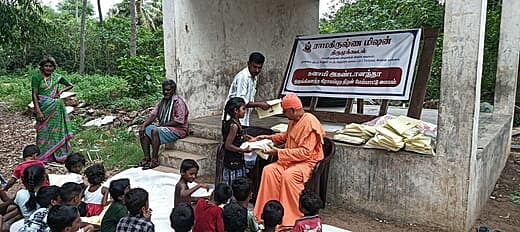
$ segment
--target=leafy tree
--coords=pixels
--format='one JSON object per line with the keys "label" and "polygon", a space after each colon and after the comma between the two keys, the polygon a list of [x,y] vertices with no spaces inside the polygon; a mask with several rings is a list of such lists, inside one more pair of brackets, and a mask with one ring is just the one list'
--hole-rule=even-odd
{"label": "leafy tree", "polygon": [[[78,1],[83,2],[82,0],[62,0],[62,1],[58,3],[58,10],[63,14],[68,16],[77,18],[77,16],[76,12],[83,12],[83,4],[79,4],[79,7],[78,5]],[[89,17],[94,15],[94,8],[91,2],[89,0],[87,3],[86,10],[87,8],[86,13]]]}
{"label": "leafy tree", "polygon": [[0,3],[0,48],[8,44],[20,47],[25,46],[32,41],[36,41],[39,37],[37,35],[46,33],[48,24],[42,19],[42,8],[40,5],[38,0],[2,0]]}
{"label": "leafy tree", "polygon": [[[162,0],[146,0],[148,1],[140,0],[135,0],[136,14],[137,20],[136,24],[142,26],[147,27],[155,31],[162,27],[162,16],[163,18],[162,9]],[[124,0],[116,5],[111,9],[111,13],[115,16],[130,17],[130,12],[129,8],[130,0]]]}

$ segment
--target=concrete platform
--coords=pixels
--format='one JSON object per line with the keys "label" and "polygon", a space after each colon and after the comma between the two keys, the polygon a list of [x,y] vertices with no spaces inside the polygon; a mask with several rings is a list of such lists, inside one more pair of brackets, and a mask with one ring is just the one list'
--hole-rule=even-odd
{"label": "concrete platform", "polygon": [[[430,156],[406,151],[392,152],[375,149],[369,149],[358,146],[340,143],[336,143],[336,154],[332,160],[329,174],[327,200],[331,204],[356,210],[376,217],[400,221],[406,223],[413,223],[437,226],[441,228],[458,228],[462,217],[477,217],[481,207],[485,204],[498,178],[507,158],[508,131],[511,126],[511,120],[508,116],[486,113],[480,113],[480,119],[476,161],[471,164],[471,178],[467,179],[457,174],[462,166],[456,161],[448,159],[442,156]],[[190,129],[204,128],[205,132],[193,131],[193,133],[206,133],[211,137],[220,141],[219,130],[220,115],[191,120]],[[268,128],[279,123],[287,123],[287,119],[282,117],[272,117],[264,119],[258,119],[254,113],[251,121],[252,126]],[[344,126],[344,124],[323,122],[329,137],[336,130]],[[433,110],[425,110],[423,114],[424,120],[434,123],[437,112]],[[406,114],[406,109],[390,107],[389,113],[397,115]],[[468,204],[474,204],[468,216],[463,214],[464,208],[454,207]],[[441,151],[445,154],[450,151]],[[467,198],[456,197],[461,195]]]}

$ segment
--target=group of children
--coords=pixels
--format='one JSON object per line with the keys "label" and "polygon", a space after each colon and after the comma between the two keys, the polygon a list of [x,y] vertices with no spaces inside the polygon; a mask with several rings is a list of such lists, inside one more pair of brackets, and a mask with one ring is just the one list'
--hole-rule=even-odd
{"label": "group of children", "polygon": [[[48,175],[44,163],[35,159],[41,153],[36,145],[30,145],[23,148],[23,162],[15,167],[12,177],[0,189],[0,198],[2,202],[0,206],[0,231],[29,232],[94,231],[98,226],[80,221],[80,217],[87,217],[99,216],[109,203],[108,198],[109,191],[113,202],[106,212],[103,218],[106,222],[102,227],[110,228],[101,231],[116,231],[116,226],[120,219],[129,215],[126,207],[121,207],[125,193],[129,191],[130,184],[128,179],[111,181],[109,189],[102,186],[106,176],[104,167],[100,164],[94,164],[85,169],[84,174],[87,180],[86,184],[81,174],[85,165],[85,158],[79,153],[70,154],[65,162],[65,166],[68,172],[66,175]],[[18,190],[14,198],[8,197],[7,192],[19,179],[25,188]],[[135,202],[132,197],[128,202]]]}
{"label": "group of children", "polygon": [[[209,188],[204,184],[199,184],[190,189],[187,184],[193,182],[199,169],[198,164],[193,160],[187,159],[182,162],[180,170],[181,177],[175,188],[175,199],[174,208],[170,216],[171,226],[177,232],[184,232],[191,231],[195,232],[220,231],[234,232],[253,231],[322,231],[321,221],[318,215],[319,211],[324,205],[320,198],[315,192],[303,191],[300,196],[300,210],[305,216],[297,220],[293,228],[276,228],[281,224],[284,213],[283,207],[278,200],[274,200],[268,201],[265,205],[261,216],[261,220],[257,221],[255,216],[248,208],[252,196],[251,183],[246,177],[238,177],[232,180],[231,186],[225,183],[217,183],[209,198],[197,198],[191,197],[192,193],[201,188]],[[196,202],[195,207],[192,209],[192,202]]]}

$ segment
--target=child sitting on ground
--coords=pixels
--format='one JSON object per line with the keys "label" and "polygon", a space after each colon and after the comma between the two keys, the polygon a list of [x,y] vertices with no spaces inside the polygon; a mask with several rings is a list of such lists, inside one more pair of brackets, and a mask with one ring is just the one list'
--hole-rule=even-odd
{"label": "child sitting on ground", "polygon": [[242,206],[236,202],[231,202],[225,206],[224,207],[222,214],[222,216],[224,224],[224,228],[226,232],[242,232],[246,231],[247,225],[247,209]]}
{"label": "child sitting on ground", "polygon": [[277,225],[281,224],[284,213],[284,209],[280,202],[276,200],[269,200],[264,206],[263,211],[261,217],[263,221],[264,230],[262,231],[267,232],[274,232],[276,229]]}
{"label": "child sitting on ground", "polygon": [[76,206],[68,205],[57,205],[50,208],[47,217],[47,224],[52,232],[76,232],[79,230],[81,221],[80,216],[78,210]]}
{"label": "child sitting on ground", "polygon": [[246,105],[244,99],[240,97],[233,97],[228,100],[224,109],[226,114],[222,124],[222,134],[224,145],[224,154],[222,172],[222,177],[224,182],[231,186],[233,179],[246,176],[246,171],[244,158],[244,154],[252,151],[249,147],[245,149],[240,148],[241,144],[250,138],[250,136],[245,135],[239,119],[244,117],[246,111],[245,107]]}
{"label": "child sitting on ground", "polygon": [[65,161],[65,166],[68,172],[68,173],[64,175],[56,174],[50,174],[49,176],[51,184],[61,187],[64,183],[71,182],[81,184],[85,188],[83,177],[81,174],[86,162],[84,156],[80,153],[74,153],[69,155]]}
{"label": "child sitting on ground", "polygon": [[184,159],[181,164],[180,171],[181,177],[175,187],[174,200],[174,207],[181,203],[187,203],[191,204],[192,198],[191,200],[191,195],[200,188],[208,188],[208,184],[199,184],[190,189],[187,184],[194,181],[197,175],[199,169],[199,165],[194,160],[190,159]]}
{"label": "child sitting on ground", "polygon": [[106,180],[105,170],[102,164],[94,164],[85,170],[85,176],[87,177],[89,184],[85,190],[84,193],[83,201],[86,205],[86,217],[96,216],[99,215],[107,204],[108,198],[108,189],[100,185]]}
{"label": "child sitting on ground", "polygon": [[[23,149],[22,154],[24,161],[18,165],[16,167],[13,172],[12,176],[9,180],[7,184],[4,188],[6,192],[16,183],[18,179],[23,179],[23,175],[25,168],[26,168],[34,164],[39,165],[45,168],[45,164],[41,161],[36,159],[40,154],[40,149],[35,145],[28,145]],[[47,186],[49,182],[48,183],[48,178],[46,177],[44,182],[45,182],[44,186]],[[27,188],[26,184],[24,181],[23,183],[26,189]]]}
{"label": "child sitting on ground", "polygon": [[15,222],[11,225],[11,231],[17,231],[25,226],[23,221],[28,219],[31,214],[39,208],[36,199],[36,193],[40,188],[44,186],[45,174],[45,168],[37,164],[34,164],[24,169],[23,182],[26,183],[27,187],[26,189],[22,189],[17,192],[15,197],[14,202],[18,207],[22,216],[25,220],[19,220]]}
{"label": "child sitting on ground", "polygon": [[48,231],[49,229],[47,223],[47,216],[50,208],[58,204],[59,190],[59,186],[47,186],[39,189],[37,193],[36,198],[37,204],[41,207],[29,216],[29,218],[25,221],[23,230],[21,231],[28,232],[33,232]]}
{"label": "child sitting on ground", "polygon": [[[244,177],[239,177],[233,181],[232,185],[233,195],[237,202],[243,207],[247,210],[248,205],[250,200],[252,196],[251,185],[250,180]],[[247,211],[247,225],[246,232],[257,232],[259,229],[258,224],[254,216],[252,211]]]}
{"label": "child sitting on ground", "polygon": [[191,231],[194,224],[194,213],[193,209],[191,205],[187,203],[180,203],[173,209],[170,215],[170,221],[172,229],[173,229],[177,232],[187,232]]}
{"label": "child sitting on ground", "polygon": [[121,218],[128,216],[128,211],[124,203],[125,194],[130,190],[130,180],[125,178],[123,179],[114,180],[110,182],[109,191],[113,201],[104,215],[102,219],[101,226],[101,231],[106,232],[115,232],[117,224]]}
{"label": "child sitting on ground", "polygon": [[220,232],[224,231],[224,227],[222,215],[222,208],[224,204],[226,204],[232,195],[232,191],[229,185],[222,183],[220,183],[215,186],[215,191],[211,194],[212,202],[202,198],[198,200],[195,209],[195,224],[192,231],[195,232],[199,232],[216,231]]}
{"label": "child sitting on ground", "polygon": [[[83,191],[81,184],[70,182],[63,184],[60,188],[59,192],[60,198],[60,204],[63,205],[70,205],[75,206],[80,214],[80,216],[85,215],[86,215],[86,209],[79,206],[83,205],[82,204],[81,200]],[[84,222],[80,222],[80,226],[82,229],[95,228],[91,224]]]}
{"label": "child sitting on ground", "polygon": [[125,194],[125,205],[129,212],[129,216],[121,218],[118,223],[116,229],[117,232],[132,232],[136,231],[143,232],[154,232],[154,225],[151,221],[151,213],[152,211],[149,207],[148,192],[141,188],[132,189]]}
{"label": "child sitting on ground", "polygon": [[295,232],[313,231],[320,232],[322,231],[322,226],[320,217],[318,215],[320,209],[323,208],[323,203],[318,194],[312,191],[303,190],[300,196],[299,206],[299,210],[304,214],[304,217],[296,220],[292,231]]}

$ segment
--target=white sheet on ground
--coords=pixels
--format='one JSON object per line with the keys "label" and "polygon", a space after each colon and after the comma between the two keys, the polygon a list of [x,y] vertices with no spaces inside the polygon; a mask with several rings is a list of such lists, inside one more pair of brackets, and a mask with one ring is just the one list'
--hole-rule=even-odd
{"label": "white sheet on ground", "polygon": [[[149,195],[149,203],[152,210],[152,221],[155,225],[155,231],[165,232],[169,231],[173,231],[170,227],[169,215],[170,215],[174,200],[174,188],[180,177],[180,175],[171,173],[166,173],[153,170],[143,170],[140,168],[132,168],[123,171],[110,178],[104,185],[108,187],[110,181],[122,178],[126,178],[130,179],[130,183],[132,188],[140,187],[148,191]],[[323,225],[323,231],[330,232],[349,232],[349,231],[328,225]],[[207,190],[200,190],[205,192]]]}

